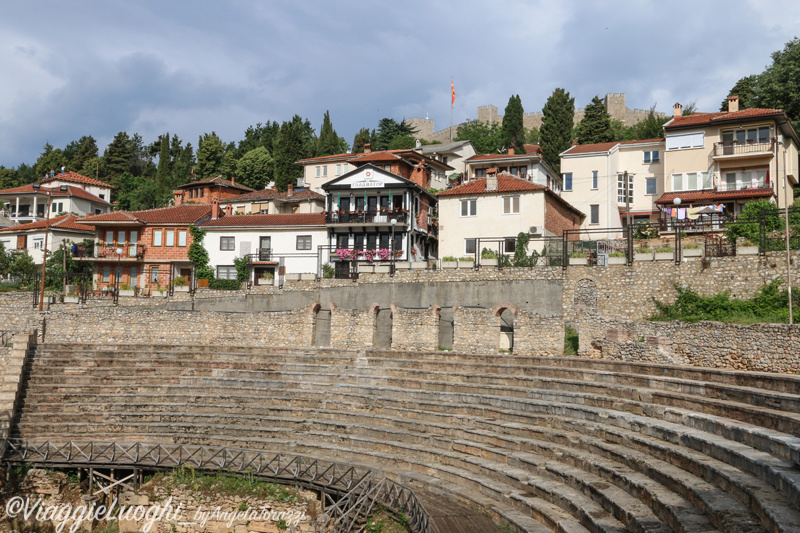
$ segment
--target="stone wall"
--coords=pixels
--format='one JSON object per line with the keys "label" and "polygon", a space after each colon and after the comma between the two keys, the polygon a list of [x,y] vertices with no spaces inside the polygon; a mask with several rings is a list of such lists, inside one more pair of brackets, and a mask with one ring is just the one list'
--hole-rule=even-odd
{"label": "stone wall", "polygon": [[514,319],[513,354],[518,355],[545,356],[562,356],[564,351],[564,323],[561,315],[546,316],[518,311]]}
{"label": "stone wall", "polygon": [[490,309],[480,308],[454,307],[454,335],[453,350],[462,353],[497,353],[500,346],[500,320]]}
{"label": "stone wall", "polygon": [[799,373],[800,367],[800,325],[770,324],[739,325],[714,322],[685,323],[679,322],[637,322],[604,318],[586,313],[577,323],[580,341],[579,355],[586,357],[602,358],[651,363],[785,373]]}
{"label": "stone wall", "polygon": [[175,311],[134,308],[103,308],[71,310],[48,314],[46,321],[46,341],[51,342],[61,342],[103,344],[205,344],[249,346],[303,347],[312,346],[313,316],[308,307],[286,312],[230,313],[199,311]]}
{"label": "stone wall", "polygon": [[410,309],[402,308],[392,305],[392,349],[406,351],[436,351],[438,346],[440,310],[438,306],[428,309]]}
{"label": "stone wall", "polygon": [[331,326],[330,339],[332,348],[349,349],[360,349],[371,348],[374,342],[376,309],[342,309],[331,303]]}

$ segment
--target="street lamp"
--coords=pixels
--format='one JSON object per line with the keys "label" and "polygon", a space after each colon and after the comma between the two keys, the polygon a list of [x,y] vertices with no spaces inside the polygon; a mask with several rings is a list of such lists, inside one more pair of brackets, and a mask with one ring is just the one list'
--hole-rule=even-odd
{"label": "street lamp", "polygon": [[397,222],[397,218],[390,219],[391,225],[391,243],[390,247],[391,253],[391,275],[394,276],[395,270],[395,229]]}
{"label": "street lamp", "polygon": [[122,248],[116,248],[115,253],[118,257],[118,265],[115,271],[115,278],[114,299],[114,303],[118,303],[119,299],[119,293],[121,273],[121,256],[123,252]]}
{"label": "street lamp", "polygon": [[[39,312],[43,311],[43,304],[45,284],[46,262],[49,231],[50,224],[49,223],[53,190],[49,188],[46,188],[46,193],[48,197],[47,212],[45,213],[46,223],[46,229],[43,250],[43,258],[40,289],[39,302]],[[31,185],[35,192],[39,192],[41,186],[38,182]],[[62,192],[67,192],[67,186],[63,185],[58,189]]]}
{"label": "street lamp", "polygon": [[[674,250],[675,258],[675,262],[680,264],[681,258],[681,242],[680,219],[676,211],[676,218],[677,218],[675,228],[675,252]],[[676,207],[680,206],[681,202],[681,197],[677,197],[672,201]]]}

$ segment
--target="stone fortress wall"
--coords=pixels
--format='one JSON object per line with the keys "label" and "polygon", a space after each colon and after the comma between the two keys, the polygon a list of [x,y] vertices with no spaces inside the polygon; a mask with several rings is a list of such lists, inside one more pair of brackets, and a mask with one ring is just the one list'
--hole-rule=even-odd
{"label": "stone fortress wall", "polygon": [[[607,93],[604,100],[611,119],[621,121],[626,127],[645,120],[649,114],[649,109],[627,108],[625,93]],[[417,130],[416,136],[427,141],[433,141],[446,142],[450,140],[450,127],[436,131],[433,119],[414,117],[406,119],[406,123]],[[502,123],[503,116],[498,114],[498,108],[493,105],[478,106],[477,113],[477,120],[490,125]],[[541,111],[537,111],[523,114],[523,124],[526,129],[541,128],[543,115]],[[585,114],[585,108],[577,108],[574,117],[574,124],[580,123]],[[453,125],[453,139],[457,134],[459,125]],[[655,112],[658,117],[666,117],[665,113]]]}

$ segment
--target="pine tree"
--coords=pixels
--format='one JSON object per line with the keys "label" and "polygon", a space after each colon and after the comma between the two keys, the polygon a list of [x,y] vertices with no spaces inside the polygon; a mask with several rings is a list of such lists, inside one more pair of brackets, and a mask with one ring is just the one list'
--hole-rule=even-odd
{"label": "pine tree", "polygon": [[157,188],[159,192],[164,193],[170,189],[171,176],[170,135],[166,133],[160,137],[160,143],[159,158],[156,177]]}
{"label": "pine tree", "polygon": [[339,146],[339,138],[332,126],[329,115],[329,111],[326,111],[324,115],[323,123],[320,130],[320,134],[317,142],[316,157],[336,154]]}
{"label": "pine tree", "polygon": [[43,152],[38,159],[35,165],[38,179],[42,179],[46,173],[48,176],[51,169],[56,172],[60,172],[61,166],[66,163],[66,159],[61,149],[55,148],[48,142],[43,148]]}
{"label": "pine tree", "polygon": [[303,168],[295,163],[299,160],[310,157],[314,155],[316,141],[313,128],[308,120],[303,120],[299,115],[295,115],[292,120],[283,123],[274,143],[273,153],[274,167],[275,171],[274,176],[275,183],[279,190],[285,191],[288,185],[303,175]]}
{"label": "pine tree", "polygon": [[592,100],[590,104],[586,106],[584,117],[578,125],[576,129],[576,139],[579,144],[591,144],[596,143],[609,142],[613,140],[613,135],[610,117],[603,101],[596,95]]}
{"label": "pine tree", "polygon": [[197,163],[195,173],[196,179],[205,179],[219,175],[222,169],[223,160],[225,153],[225,149],[223,143],[213,130],[211,134],[203,134],[199,139],[197,154]]}
{"label": "pine tree", "polygon": [[99,153],[96,141],[92,136],[84,136],[77,142],[79,143],[77,152],[68,164],[68,168],[79,173],[86,166],[88,162],[98,157]]}
{"label": "pine tree", "polygon": [[564,88],[557,88],[548,99],[542,111],[543,115],[542,124],[540,131],[540,144],[545,162],[553,168],[556,172],[560,173],[560,153],[570,147],[572,140],[574,113],[574,100]]}
{"label": "pine tree", "polygon": [[129,170],[130,162],[133,156],[133,147],[131,143],[131,139],[126,132],[119,132],[108,146],[105,151],[103,158],[103,166],[106,174],[112,181],[120,176],[125,172]]}
{"label": "pine tree", "polygon": [[525,153],[524,143],[525,139],[525,132],[523,122],[524,109],[523,109],[519,95],[512,95],[505,109],[501,128],[503,144],[509,149],[513,147],[517,153]]}
{"label": "pine tree", "polygon": [[364,153],[364,145],[367,143],[371,143],[372,136],[374,136],[374,131],[372,132],[367,128],[361,128],[357,133],[354,138],[352,149],[353,153]]}

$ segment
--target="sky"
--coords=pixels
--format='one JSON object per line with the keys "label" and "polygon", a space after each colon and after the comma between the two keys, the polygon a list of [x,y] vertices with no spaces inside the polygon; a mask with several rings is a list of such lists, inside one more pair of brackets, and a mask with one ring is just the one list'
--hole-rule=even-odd
{"label": "sky", "polygon": [[118,132],[139,133],[148,144],[167,131],[196,147],[199,135],[213,130],[226,142],[241,140],[247,127],[261,122],[290,120],[295,113],[310,120],[318,132],[326,109],[338,134],[350,143],[360,127],[376,128],[380,118],[430,117],[437,131],[450,126],[450,82],[452,77],[457,96],[452,118],[456,124],[477,116],[477,106],[495,104],[501,115],[511,95],[519,94],[526,112],[539,111],[555,88],[564,87],[575,99],[575,107],[585,107],[595,95],[626,92],[628,108],[656,109],[671,115],[673,103],[696,103],[698,111],[715,111],[738,78],[762,72],[771,62],[771,55],[800,33],[800,3],[795,0],[745,1],[584,0],[538,1],[409,1],[397,2],[231,0],[92,1],[32,0],[0,4],[0,165],[34,164],[46,142],[60,149],[84,135],[93,135],[102,151]]}

